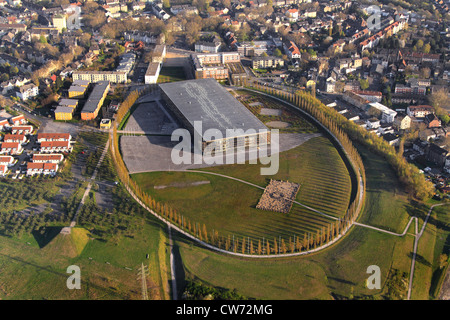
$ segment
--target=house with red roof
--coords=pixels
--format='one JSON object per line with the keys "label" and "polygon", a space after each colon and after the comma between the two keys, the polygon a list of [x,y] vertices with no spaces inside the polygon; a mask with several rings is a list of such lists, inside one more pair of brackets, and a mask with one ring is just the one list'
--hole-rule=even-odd
{"label": "house with red roof", "polygon": [[10,126],[9,121],[6,119],[2,120],[0,120],[0,131],[2,131],[6,129],[6,128]]}
{"label": "house with red roof", "polygon": [[11,129],[11,133],[14,134],[26,134],[24,135],[31,134],[33,131],[33,127],[31,126],[12,126]]}
{"label": "house with red roof", "polygon": [[27,124],[28,122],[24,116],[25,115],[18,115],[20,116],[15,116],[10,118],[10,122],[13,126],[17,126]]}
{"label": "house with red roof", "polygon": [[293,8],[294,9],[288,9],[285,13],[286,17],[288,18],[289,22],[297,22],[299,17],[299,13],[297,9]]}
{"label": "house with red roof", "polygon": [[0,176],[4,176],[8,173],[9,169],[7,165],[4,165],[0,164]]}
{"label": "house with red roof", "polygon": [[20,154],[23,150],[23,149],[20,143],[16,142],[3,142],[0,147],[0,154],[4,154],[11,155]]}
{"label": "house with red roof", "polygon": [[0,165],[13,166],[15,162],[15,159],[11,156],[0,156]]}
{"label": "house with red roof", "polygon": [[57,164],[61,162],[64,158],[63,154],[34,154],[32,158],[32,162],[39,163],[55,163]]}
{"label": "house with red roof", "polygon": [[37,138],[37,142],[50,141],[69,141],[71,140],[71,136],[70,133],[38,133]]}
{"label": "house with red roof", "polygon": [[40,148],[40,152],[47,153],[52,153],[71,152],[72,150],[72,146],[70,145],[70,141],[42,141],[41,144]]}
{"label": "house with red roof", "polygon": [[23,134],[6,134],[4,137],[4,142],[17,142],[21,144],[25,143],[27,141],[27,137]]}
{"label": "house with red roof", "polygon": [[27,176],[33,176],[37,174],[51,175],[54,176],[57,172],[59,167],[58,164],[52,163],[42,163],[28,162],[27,165]]}
{"label": "house with red roof", "polygon": [[283,44],[285,52],[290,59],[299,59],[301,58],[301,54],[299,49],[295,43],[291,41],[288,41]]}

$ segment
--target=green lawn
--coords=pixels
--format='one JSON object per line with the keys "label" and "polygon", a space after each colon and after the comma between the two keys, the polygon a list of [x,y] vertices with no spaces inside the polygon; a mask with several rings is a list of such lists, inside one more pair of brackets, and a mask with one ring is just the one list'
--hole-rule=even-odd
{"label": "green lawn", "polygon": [[[133,179],[145,190],[158,201],[168,204],[186,218],[200,226],[206,225],[208,232],[218,231],[221,236],[249,237],[255,241],[283,237],[287,243],[290,237],[300,236],[302,240],[305,233],[315,234],[319,228],[326,227],[333,220],[298,205],[294,204],[289,214],[284,214],[261,210],[255,208],[264,190],[240,182],[217,176],[199,173],[175,172],[150,172],[131,175]],[[326,138],[320,137],[311,140],[296,148],[283,153],[280,158],[280,171],[274,176],[260,176],[260,165],[229,165],[205,169],[204,171],[212,171],[249,181],[265,188],[270,178],[293,181],[301,184],[301,188],[296,200],[329,214],[340,217],[344,214],[349,202],[351,185],[347,170],[336,150]],[[195,186],[189,184],[196,181],[208,181],[209,183]],[[154,186],[170,186],[163,189],[155,189]],[[185,185],[169,187],[176,182]]]}
{"label": "green lawn", "polygon": [[[397,237],[354,225],[346,236],[337,243],[319,253],[307,256],[274,260],[256,259],[240,259],[215,253],[191,244],[185,238],[178,238],[177,242],[187,278],[193,278],[212,286],[236,289],[239,294],[259,299],[350,299],[381,299],[397,297],[405,298],[411,263],[411,252],[413,248],[414,236]],[[375,224],[380,227],[397,231],[404,229],[411,213],[408,208],[423,217],[427,209],[410,203],[401,188],[389,165],[379,157],[361,149],[364,156],[364,162],[367,174],[367,200],[360,221],[369,224]],[[366,271],[369,265],[376,265],[380,267],[382,288],[378,290],[370,290],[364,285],[369,275]],[[419,265],[419,274],[423,275],[424,287],[419,289],[414,288],[413,295],[419,290],[419,296],[424,297],[428,292],[431,272],[426,270],[422,272]],[[234,170],[235,175],[241,178],[252,178],[251,174],[244,170],[240,171]],[[408,233],[414,233],[414,225],[410,226]],[[423,247],[428,244],[425,237]],[[395,273],[405,276],[394,277]],[[257,178],[254,182],[261,183]]]}
{"label": "green lawn", "polygon": [[376,156],[363,147],[358,144],[358,150],[360,153],[364,163],[366,171],[366,187],[365,214],[360,217],[359,222],[386,229],[399,233],[402,233],[410,217],[418,214],[417,209],[408,200],[408,195],[403,189],[393,170],[386,162],[383,158]]}
{"label": "green lawn", "polygon": [[[140,233],[134,238],[123,237],[118,245],[97,240],[86,239],[86,232],[76,230],[73,240],[68,236],[58,235],[41,249],[38,243],[38,239],[26,234],[21,239],[0,236],[0,299],[117,299],[141,299],[140,282],[136,280],[136,275],[141,264],[165,265],[166,261],[158,261],[158,252],[161,241],[166,242],[160,237],[161,224],[150,218]],[[150,295],[153,299],[160,299],[162,295],[162,289],[160,269],[150,265],[149,287],[153,288]],[[81,270],[81,290],[69,290],[66,286],[66,280],[71,275],[66,273],[66,268],[71,265],[78,265]],[[149,253],[149,259],[145,258]]]}
{"label": "green lawn", "polygon": [[350,200],[351,182],[348,171],[338,152],[329,140],[324,137],[317,137],[308,141],[296,148],[281,153],[279,163],[280,163],[278,173],[272,176],[264,176],[260,174],[260,168],[266,166],[261,164],[253,165],[227,165],[202,169],[205,171],[209,171],[231,176],[265,187],[268,183],[269,179],[286,180],[301,184],[300,190],[296,197],[298,201],[322,212],[339,217],[343,215],[348,206]]}
{"label": "green lawn", "polygon": [[160,69],[162,70],[161,71],[157,81],[159,83],[172,82],[186,80],[186,76],[183,67],[164,67]]}

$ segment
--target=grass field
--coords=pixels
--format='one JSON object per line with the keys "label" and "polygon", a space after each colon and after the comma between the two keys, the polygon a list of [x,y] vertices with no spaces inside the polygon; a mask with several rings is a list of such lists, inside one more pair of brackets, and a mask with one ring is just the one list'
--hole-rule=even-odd
{"label": "grass field", "polygon": [[[249,237],[256,241],[266,238],[283,237],[287,243],[293,235],[302,237],[306,233],[315,234],[320,227],[327,226],[333,220],[295,204],[288,215],[254,208],[263,193],[262,189],[222,177],[199,173],[175,172],[150,172],[131,175],[133,179],[158,201],[168,204],[184,216],[201,227],[205,224],[209,232],[216,231],[223,236]],[[264,187],[268,184],[269,178],[293,181],[302,184],[297,200],[324,212],[336,216],[343,216],[348,205],[351,186],[347,170],[336,150],[326,138],[320,137],[311,140],[296,148],[280,154],[280,171],[274,177],[260,176],[260,165],[229,165],[205,169],[245,180]],[[210,183],[194,186],[189,184],[196,181],[206,181]],[[171,187],[174,182],[184,184],[183,186]],[[169,186],[163,189],[155,189],[154,186]]]}
{"label": "grass field", "polygon": [[408,200],[408,195],[404,191],[393,170],[382,157],[375,156],[362,146],[358,145],[358,149],[365,164],[367,178],[366,187],[365,214],[360,217],[359,222],[387,229],[397,233],[402,233],[411,215],[418,215],[417,209]]}
{"label": "grass field", "polygon": [[[1,236],[0,242],[0,299],[96,299],[141,299],[140,282],[136,280],[136,275],[141,264],[149,265],[150,276],[148,276],[151,299],[162,299],[162,286],[161,279],[168,279],[166,275],[161,278],[160,269],[151,264],[164,265],[165,261],[158,261],[158,252],[161,240],[160,233],[162,226],[151,218],[144,226],[143,231],[134,238],[124,237],[117,245],[87,238],[86,231],[78,230],[72,235],[57,235],[44,247],[40,249],[39,240],[29,235],[25,235],[20,239]],[[66,286],[66,280],[71,275],[65,272],[69,265],[78,265],[81,270],[81,290],[69,290]],[[149,260],[145,258],[149,253]]]}
{"label": "grass field", "polygon": [[[411,263],[411,252],[413,248],[414,236],[397,237],[365,228],[354,226],[346,236],[336,244],[316,254],[302,257],[273,260],[239,259],[211,252],[192,244],[184,238],[178,238],[177,242],[187,278],[194,279],[213,286],[235,289],[242,295],[259,299],[383,299],[397,297],[406,298],[405,279],[407,284]],[[382,228],[403,231],[412,212],[407,209],[413,207],[420,216],[424,216],[426,209],[419,206],[415,208],[413,203],[409,202],[388,164],[381,158],[363,149],[359,151],[363,153],[368,184],[367,193],[367,201],[360,221],[369,224],[373,223]],[[429,286],[431,282],[431,269],[422,271],[420,265],[416,270],[420,278],[413,290],[413,297],[428,297]],[[381,290],[368,290],[364,283],[370,275],[365,272],[370,265],[380,266],[382,286]],[[419,249],[419,254],[426,256],[427,254],[421,253],[430,242],[425,238]],[[414,225],[411,226],[407,233],[414,234]],[[436,256],[435,251],[430,249],[432,258]],[[240,178],[249,174],[241,171]],[[403,276],[394,277],[396,273]],[[384,174],[381,178],[380,173]]]}
{"label": "grass field", "polygon": [[183,67],[163,67],[158,78],[157,83],[175,82],[178,81],[186,80],[186,76]]}

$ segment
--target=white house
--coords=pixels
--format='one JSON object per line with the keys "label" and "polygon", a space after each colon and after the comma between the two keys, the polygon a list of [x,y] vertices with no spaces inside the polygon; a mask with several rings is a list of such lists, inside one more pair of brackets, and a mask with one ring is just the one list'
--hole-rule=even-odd
{"label": "white house", "polygon": [[380,111],[381,111],[382,115],[382,121],[388,123],[393,123],[395,118],[397,114],[397,112],[378,102],[372,102],[374,103],[369,103],[370,106],[375,108]]}
{"label": "white house", "polygon": [[16,94],[17,97],[24,101],[34,97],[38,95],[39,94],[39,90],[37,86],[33,84],[27,84],[17,89]]}
{"label": "white house", "polygon": [[14,158],[11,156],[0,156],[0,165],[13,166],[15,162]]}
{"label": "white house", "polygon": [[20,143],[16,142],[3,142],[1,145],[0,150],[0,154],[5,154],[9,155],[20,154],[23,150],[23,149]]}
{"label": "white house", "polygon": [[28,162],[27,165],[27,174],[28,176],[32,176],[38,174],[50,175],[54,176],[57,173],[58,169],[58,164],[52,163],[42,163]]}
{"label": "white house", "polygon": [[4,176],[8,173],[9,169],[8,166],[0,164],[0,176]]}

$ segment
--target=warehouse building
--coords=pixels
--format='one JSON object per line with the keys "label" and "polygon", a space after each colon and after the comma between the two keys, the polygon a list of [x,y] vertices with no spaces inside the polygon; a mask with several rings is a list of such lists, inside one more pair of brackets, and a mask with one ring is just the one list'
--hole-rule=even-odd
{"label": "warehouse building", "polygon": [[[237,100],[223,87],[215,79],[197,79],[164,84],[160,84],[161,94],[169,109],[177,118],[182,125],[189,131],[192,137],[196,135],[203,137],[202,146],[203,152],[207,148],[217,150],[226,150],[244,146],[247,147],[255,147],[262,143],[270,143],[270,133],[265,125],[257,118],[242,104]],[[218,130],[222,135],[212,140],[204,140],[204,132],[210,129]],[[195,124],[201,121],[201,129]]]}

